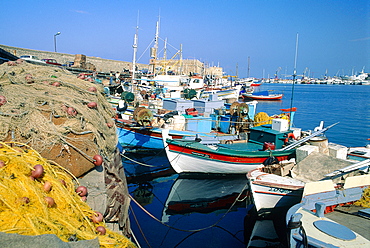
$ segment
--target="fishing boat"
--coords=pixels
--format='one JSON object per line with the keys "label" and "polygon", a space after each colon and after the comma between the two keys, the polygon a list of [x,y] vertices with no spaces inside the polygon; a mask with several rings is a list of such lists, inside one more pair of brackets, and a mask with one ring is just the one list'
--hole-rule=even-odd
{"label": "fishing boat", "polygon": [[370,164],[370,159],[356,163],[331,157],[323,154],[313,152],[298,164],[288,161],[275,166],[275,167],[264,166],[251,171],[247,175],[249,181],[256,209],[259,214],[264,214],[281,209],[285,210],[300,202],[307,183],[327,179],[333,179],[331,184],[339,186],[343,183],[338,178],[349,175],[354,176],[356,171],[363,171],[366,173]]}
{"label": "fishing boat", "polygon": [[348,159],[358,160],[362,161],[363,160],[370,159],[370,145],[365,145],[367,146],[359,147],[352,147],[348,148],[348,152],[347,153]]}
{"label": "fishing boat", "polygon": [[[370,184],[370,175],[361,175],[363,176],[350,177],[346,178],[343,186],[339,188],[334,186],[331,180],[327,180],[309,183],[306,184],[303,194],[302,202],[291,207],[286,214],[286,221],[290,246],[288,247],[370,247],[370,236],[368,230],[370,213],[369,208],[357,207],[351,203],[361,199],[364,192]],[[350,212],[350,207],[356,210]],[[335,209],[340,210],[334,212]]]}
{"label": "fishing boat", "polygon": [[248,140],[244,139],[210,145],[206,145],[194,140],[174,139],[170,137],[167,130],[162,131],[163,140],[166,153],[172,167],[177,173],[192,173],[215,174],[244,174],[256,168],[270,158],[273,157],[279,161],[288,160],[296,155],[294,147],[290,149],[283,150],[281,149],[284,145],[291,130],[284,130],[280,131],[274,130],[269,124],[251,128],[249,130]]}
{"label": "fishing boat", "polygon": [[[118,129],[116,130],[120,144],[126,148],[124,149],[137,149],[141,150],[148,149],[162,150],[164,149],[162,137],[162,133],[164,129],[160,127],[144,126],[137,126],[135,122],[128,122],[124,120],[118,120],[116,124]],[[217,132],[211,133],[212,132],[204,133],[187,130],[181,131],[183,130],[170,129],[169,131],[171,136],[175,139],[195,140],[197,137],[202,139],[202,143],[211,144],[216,142],[220,142],[220,140],[230,140],[237,139],[236,135],[225,134],[215,133]]]}
{"label": "fishing boat", "polygon": [[[126,113],[129,117],[115,119],[117,128],[117,133],[120,144],[127,149],[164,149],[162,137],[162,129],[169,129],[169,135],[174,139],[190,139],[194,140],[196,137],[201,138],[201,144],[212,144],[227,140],[234,140],[238,139],[238,135],[230,132],[232,126],[234,127],[237,120],[240,125],[254,118],[257,101],[240,104],[235,102],[232,106],[221,101],[215,100],[208,101],[201,99],[192,101],[181,99],[164,99],[163,105],[166,109],[157,110],[157,113],[153,113],[154,109],[150,109],[142,107],[140,111],[136,108],[136,114],[128,109]],[[235,105],[240,107],[234,110]],[[158,114],[159,110],[162,114]]]}
{"label": "fishing boat", "polygon": [[200,91],[199,92],[199,97],[197,98],[208,98],[212,95],[216,95],[218,99],[225,100],[232,99],[236,99],[239,97],[239,93],[241,89],[241,85],[237,85],[237,86],[221,89],[209,89],[207,88]]}
{"label": "fishing boat", "polygon": [[[327,127],[317,131],[305,137],[292,141],[290,139],[297,130],[292,130],[287,119],[273,119],[272,124],[257,126],[248,129],[248,137],[244,137],[244,139],[232,140],[209,145],[203,144],[196,140],[172,139],[167,130],[162,130],[162,136],[167,157],[173,169],[178,173],[222,174],[245,174],[263,164],[268,164],[272,161],[281,161],[288,160],[295,157],[295,151],[297,147],[312,138],[322,133],[337,124],[333,124]],[[300,134],[294,136],[298,138]]]}
{"label": "fishing boat", "polygon": [[297,179],[292,178],[264,172],[262,168],[257,168],[247,173],[247,177],[250,182],[251,191],[253,196],[255,206],[258,214],[264,214],[278,209],[282,209],[293,205],[301,201],[303,191],[305,183]]}
{"label": "fishing boat", "polygon": [[258,91],[260,92],[247,93],[243,93],[241,94],[243,98],[243,99],[250,100],[281,100],[283,96],[283,94],[275,94],[271,93],[268,91]]}

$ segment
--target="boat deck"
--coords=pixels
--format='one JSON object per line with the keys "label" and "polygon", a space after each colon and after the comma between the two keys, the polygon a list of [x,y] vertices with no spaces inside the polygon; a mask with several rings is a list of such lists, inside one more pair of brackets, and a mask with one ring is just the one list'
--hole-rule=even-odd
{"label": "boat deck", "polygon": [[359,214],[360,209],[361,210],[365,210],[365,209],[369,210],[369,208],[360,207],[352,205],[350,206],[341,206],[336,208],[334,212],[329,213],[325,214],[325,217],[330,219],[340,224],[349,228],[353,231],[359,234],[368,240],[370,240],[370,215],[366,216],[363,216]]}

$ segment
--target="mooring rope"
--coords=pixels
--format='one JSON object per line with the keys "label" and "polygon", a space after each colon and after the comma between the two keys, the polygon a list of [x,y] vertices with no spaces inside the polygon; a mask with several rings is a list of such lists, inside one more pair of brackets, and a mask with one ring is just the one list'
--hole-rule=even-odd
{"label": "mooring rope", "polygon": [[249,183],[247,182],[241,191],[238,195],[233,203],[222,217],[213,224],[207,227],[202,228],[198,229],[191,230],[187,230],[174,227],[163,222],[157,218],[148,211],[143,207],[142,207],[140,203],[139,203],[129,194],[130,199],[137,204],[137,206],[143,210],[147,215],[161,224],[172,229],[185,232],[198,232],[212,228],[217,226],[217,225],[232,209],[236,203],[240,201],[239,198],[247,187],[248,187]]}

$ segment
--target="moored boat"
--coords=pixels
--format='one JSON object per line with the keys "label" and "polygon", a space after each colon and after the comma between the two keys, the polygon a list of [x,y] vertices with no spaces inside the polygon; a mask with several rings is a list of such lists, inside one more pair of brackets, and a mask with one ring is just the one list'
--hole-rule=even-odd
{"label": "moored boat", "polygon": [[[368,173],[367,168],[370,164],[370,159],[356,163],[340,159],[334,158],[324,154],[313,152],[299,163],[290,162],[283,164],[260,167],[247,173],[247,178],[249,179],[252,193],[257,212],[260,214],[277,210],[278,209],[286,209],[301,201],[304,190],[306,190],[306,184],[323,180],[331,181],[331,183],[337,187],[341,187],[343,182],[337,178],[344,176],[347,177],[349,176],[354,177],[358,175],[357,171]],[[298,153],[300,148],[296,149]]]}
{"label": "moored boat", "polygon": [[[335,188],[331,180],[320,181],[306,184],[302,202],[291,207],[286,214],[286,221],[289,239],[290,247],[369,247],[370,243],[370,237],[367,227],[368,223],[369,209],[359,207],[357,213],[347,214],[340,216],[334,214],[333,209],[343,207],[349,209],[353,202],[360,200],[364,192],[370,184],[370,175],[361,175],[363,176],[347,177],[342,188]],[[362,219],[361,215],[366,217]]]}
{"label": "moored boat", "polygon": [[305,183],[301,181],[290,177],[283,177],[279,175],[264,172],[261,168],[257,168],[247,173],[247,177],[250,182],[251,191],[252,193],[257,213],[268,212],[282,208],[289,207],[301,201],[303,191]]}
{"label": "moored boat", "polygon": [[362,161],[363,160],[370,159],[370,145],[367,145],[363,147],[352,147],[348,148],[348,150],[347,155],[349,159],[358,160]]}
{"label": "moored boat", "polygon": [[178,173],[228,174],[244,174],[256,168],[268,159],[272,157],[276,158],[278,161],[287,160],[295,156],[295,149],[281,150],[273,150],[268,147],[268,141],[275,143],[277,149],[281,148],[285,142],[280,139],[292,131],[278,132],[266,127],[250,128],[249,141],[243,140],[228,142],[230,144],[222,144],[206,145],[199,143],[201,142],[179,139],[171,139],[168,134],[167,130],[162,131],[163,140],[167,156],[173,169]]}
{"label": "moored boat", "polygon": [[283,96],[283,94],[275,94],[271,93],[268,91],[259,91],[261,92],[246,93],[242,93],[242,95],[243,99],[252,100],[281,100]]}
{"label": "moored boat", "polygon": [[[129,116],[125,114],[124,118],[116,118],[117,133],[120,144],[126,148],[135,149],[164,149],[161,131],[165,128],[169,130],[169,134],[175,139],[191,139],[193,140],[197,137],[201,138],[201,143],[206,144],[211,144],[221,142],[224,140],[234,140],[239,137],[234,133],[230,132],[232,126],[235,130],[235,125],[243,126],[243,123],[247,123],[254,118],[257,101],[245,103],[236,110],[233,109],[222,101],[215,100],[209,101],[201,99],[192,101],[180,99],[164,99],[164,106],[167,109],[150,109],[141,107],[140,111],[136,108],[136,112],[129,109],[126,112]],[[238,102],[231,106],[239,106]],[[227,105],[231,111],[226,111]],[[225,112],[232,112],[233,116]]]}

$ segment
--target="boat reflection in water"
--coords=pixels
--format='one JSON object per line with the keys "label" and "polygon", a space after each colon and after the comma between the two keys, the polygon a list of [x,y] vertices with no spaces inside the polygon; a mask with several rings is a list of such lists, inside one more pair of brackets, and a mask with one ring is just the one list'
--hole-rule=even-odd
{"label": "boat reflection in water", "polygon": [[235,177],[202,179],[192,178],[177,178],[173,184],[165,203],[162,216],[162,221],[166,223],[169,222],[170,215],[185,215],[191,213],[211,213],[215,211],[223,209],[223,210],[232,211],[238,208],[251,204],[251,195],[247,179],[243,176],[233,176]]}
{"label": "boat reflection in water", "polygon": [[127,182],[130,183],[149,181],[155,178],[171,175],[175,173],[168,161],[164,151],[160,151],[156,150],[151,151],[149,150],[144,153],[143,152],[127,151],[121,151],[122,160],[125,172]]}
{"label": "boat reflection in water", "polygon": [[243,220],[248,210],[254,206],[252,200],[247,179],[244,175],[206,178],[190,178],[174,174],[164,177],[158,177],[149,181],[132,183],[128,184],[129,192],[133,199],[130,205],[130,219],[131,227],[141,247],[206,247],[219,248],[227,247],[244,248],[244,224]]}
{"label": "boat reflection in water", "polygon": [[284,224],[286,211],[272,212],[268,215],[258,215],[256,209],[252,208],[245,217],[244,222],[244,239],[246,247],[252,248],[255,247],[274,247],[279,248],[288,247],[287,243],[288,244],[286,236],[286,228]]}
{"label": "boat reflection in water", "polygon": [[[255,209],[248,181],[245,175],[198,177],[194,175],[181,175],[167,170],[169,166],[160,166],[168,161],[162,156],[152,156],[139,153],[125,153],[123,160],[125,171],[128,181],[129,191],[136,203],[131,203],[133,213],[131,217],[131,226],[142,247],[162,247],[210,247],[215,248],[220,247],[279,247],[279,239],[275,237],[276,233],[274,229],[276,220],[258,220],[254,213]],[[159,166],[146,166],[150,164]],[[282,219],[280,223],[286,223]]]}

